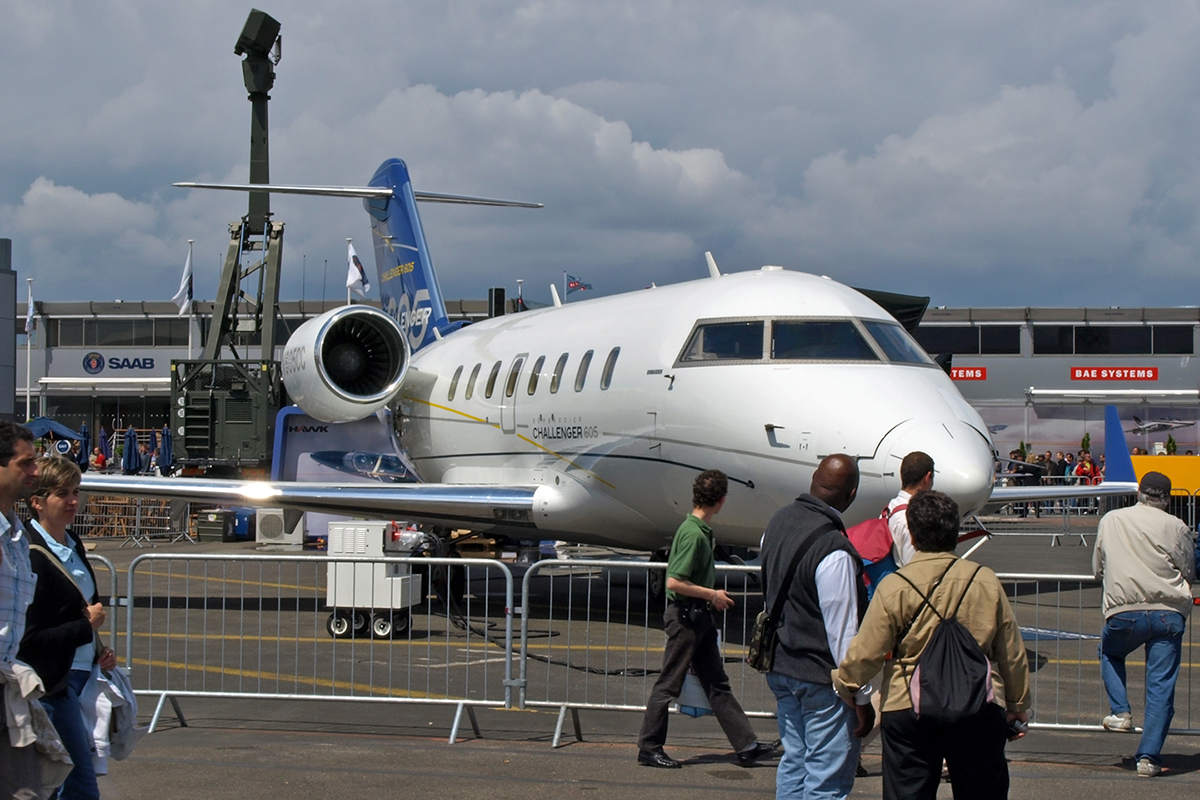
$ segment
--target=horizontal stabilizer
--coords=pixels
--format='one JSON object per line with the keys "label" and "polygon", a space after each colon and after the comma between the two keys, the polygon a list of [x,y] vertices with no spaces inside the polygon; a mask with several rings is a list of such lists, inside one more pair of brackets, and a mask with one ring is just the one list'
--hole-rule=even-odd
{"label": "horizontal stabilizer", "polygon": [[[340,197],[373,198],[390,198],[394,192],[391,188],[374,186],[358,187],[314,186],[297,186],[266,184],[225,184],[190,182],[178,182],[171,185],[182,188],[194,188],[249,192],[250,191],[266,191],[272,193]],[[544,204],[424,192],[414,192],[415,200],[425,202],[478,205],[502,207],[543,208]]]}

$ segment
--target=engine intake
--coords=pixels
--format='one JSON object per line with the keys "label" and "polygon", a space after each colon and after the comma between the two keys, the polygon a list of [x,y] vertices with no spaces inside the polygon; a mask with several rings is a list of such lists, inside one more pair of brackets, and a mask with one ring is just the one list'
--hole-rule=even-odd
{"label": "engine intake", "polygon": [[332,310],[303,324],[290,338],[284,352],[283,379],[291,398],[308,415],[325,422],[347,422],[364,417],[387,405],[398,393],[408,366],[410,351],[399,325],[385,313],[366,305],[351,305]]}

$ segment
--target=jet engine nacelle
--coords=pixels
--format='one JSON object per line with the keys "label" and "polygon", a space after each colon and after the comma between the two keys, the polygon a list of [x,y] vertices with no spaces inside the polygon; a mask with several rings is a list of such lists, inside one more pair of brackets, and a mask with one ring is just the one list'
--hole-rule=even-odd
{"label": "jet engine nacelle", "polygon": [[328,312],[306,322],[290,337],[284,351],[282,371],[284,383],[291,398],[307,415],[325,422],[346,422],[363,418],[388,404],[398,393],[409,364],[410,351],[401,328],[391,317],[381,311],[365,305],[349,305]]}

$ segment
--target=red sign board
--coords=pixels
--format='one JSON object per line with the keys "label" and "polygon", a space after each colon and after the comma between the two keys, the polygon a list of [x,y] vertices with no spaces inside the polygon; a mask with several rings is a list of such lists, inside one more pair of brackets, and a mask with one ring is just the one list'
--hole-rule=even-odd
{"label": "red sign board", "polygon": [[1158,367],[1071,367],[1070,374],[1072,380],[1117,380],[1158,381]]}
{"label": "red sign board", "polygon": [[955,367],[951,366],[951,379],[963,381],[968,380],[987,380],[987,367]]}

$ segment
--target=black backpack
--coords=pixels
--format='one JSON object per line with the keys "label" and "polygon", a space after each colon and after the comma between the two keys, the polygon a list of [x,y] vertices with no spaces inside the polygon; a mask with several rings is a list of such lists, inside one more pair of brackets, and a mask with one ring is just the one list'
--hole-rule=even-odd
{"label": "black backpack", "polygon": [[915,715],[941,723],[953,723],[975,715],[994,699],[990,662],[972,635],[956,618],[964,598],[981,566],[977,565],[952,612],[947,615],[940,614],[932,604],[931,598],[944,578],[957,562],[956,558],[925,594],[901,572],[894,573],[905,579],[924,600],[897,639],[896,650],[926,606],[939,618],[939,622],[925,648],[918,657],[911,679],[905,671],[905,677]]}

